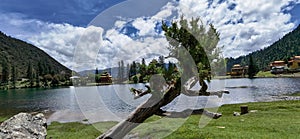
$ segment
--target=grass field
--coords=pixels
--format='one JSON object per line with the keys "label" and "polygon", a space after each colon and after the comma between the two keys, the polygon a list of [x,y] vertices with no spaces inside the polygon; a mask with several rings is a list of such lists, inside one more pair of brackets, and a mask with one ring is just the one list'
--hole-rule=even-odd
{"label": "grass field", "polygon": [[[239,112],[240,106],[246,104],[234,104],[221,106],[218,111],[224,115],[216,120],[212,120],[203,128],[199,128],[199,120],[201,116],[197,115],[193,115],[188,118],[183,125],[170,135],[164,138],[170,139],[185,138],[193,139],[198,138],[259,138],[263,139],[268,138],[276,138],[280,139],[284,138],[295,139],[300,137],[300,101],[277,101],[275,102],[265,102],[247,103],[249,110],[255,111],[244,115],[238,116],[233,116],[233,111]],[[97,126],[98,130],[100,127],[102,132],[116,124],[116,122],[104,122],[98,123],[93,126],[79,123],[65,123],[63,124],[55,122],[48,126],[48,138],[60,138],[71,139],[78,138],[93,139],[102,133],[100,131],[95,129],[94,126]],[[146,137],[158,138],[166,132],[170,132],[167,130],[163,130],[163,127],[173,126],[174,122],[171,122],[175,119],[166,119],[171,121],[157,124],[157,129],[150,132],[147,127],[139,128],[132,132],[138,132],[137,136]],[[153,116],[145,122],[150,122],[161,118],[157,116]]]}

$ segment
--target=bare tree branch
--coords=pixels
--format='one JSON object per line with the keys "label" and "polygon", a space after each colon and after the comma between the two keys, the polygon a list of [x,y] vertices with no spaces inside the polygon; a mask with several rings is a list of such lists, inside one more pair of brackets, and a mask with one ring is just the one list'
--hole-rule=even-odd
{"label": "bare tree branch", "polygon": [[190,116],[191,115],[204,115],[214,119],[217,119],[221,117],[222,115],[223,114],[211,112],[203,109],[199,109],[191,110],[193,109],[188,109],[186,110],[185,110],[181,112],[170,112],[161,110],[155,113],[156,115],[161,116],[165,116],[171,118],[186,118]]}
{"label": "bare tree branch", "polygon": [[148,89],[147,90],[143,92],[141,89],[137,89],[133,88],[129,89],[131,90],[131,93],[132,91],[134,95],[134,99],[137,99],[147,94],[151,93],[151,89],[150,86],[146,85],[144,86]]}
{"label": "bare tree branch", "polygon": [[222,91],[210,91],[212,92],[204,91],[200,91],[204,89],[196,90],[191,90],[191,89],[199,80],[198,81],[198,77],[195,76],[191,78],[184,84],[183,88],[183,92],[181,92],[185,95],[190,96],[206,96],[215,95],[219,97],[219,98],[222,97],[223,93],[229,94],[229,91],[224,90]]}

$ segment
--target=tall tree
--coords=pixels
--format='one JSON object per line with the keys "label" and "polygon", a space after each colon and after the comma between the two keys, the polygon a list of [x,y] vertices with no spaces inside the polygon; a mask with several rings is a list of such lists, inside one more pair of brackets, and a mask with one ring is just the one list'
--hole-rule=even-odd
{"label": "tall tree", "polygon": [[121,71],[120,69],[121,75],[121,81],[123,82],[125,78],[125,69],[124,62],[125,61],[121,60]]}
{"label": "tall tree", "polygon": [[[169,27],[164,21],[162,27],[162,28],[170,45],[169,48],[170,52],[169,57],[175,58],[179,61],[180,71],[172,73],[174,77],[170,79],[166,85],[160,75],[154,75],[151,79],[146,91],[141,91],[141,90],[132,88],[131,90],[135,95],[135,99],[143,96],[147,94],[151,94],[151,97],[146,102],[142,104],[125,120],[113,127],[98,138],[122,138],[129,132],[147,119],[153,115],[166,116],[173,118],[176,117],[182,117],[186,118],[189,114],[204,114],[214,118],[219,118],[221,114],[206,111],[202,109],[192,110],[186,110],[182,112],[172,112],[163,110],[162,107],[163,107],[171,102],[182,93],[187,96],[216,95],[220,96],[224,93],[228,93],[228,91],[207,92],[207,86],[203,80],[210,80],[210,68],[209,61],[212,60],[214,51],[217,43],[219,39],[219,35],[211,24],[208,32],[203,25],[199,26],[198,22],[200,18],[192,19],[190,22],[182,17],[179,22],[173,22]],[[186,68],[192,63],[191,59],[185,59],[188,57],[192,57],[197,67],[192,69]],[[196,91],[190,89],[200,80],[201,89]],[[208,47],[208,49],[204,49],[204,47]]]}
{"label": "tall tree", "polygon": [[9,66],[7,61],[5,59],[2,63],[2,79],[1,79],[3,84],[6,85],[7,85],[7,84],[9,80]]}
{"label": "tall tree", "polygon": [[124,61],[122,60],[118,62],[118,72],[117,79],[118,77],[118,82],[123,82],[125,78],[125,72]]}
{"label": "tall tree", "polygon": [[129,74],[130,72],[129,77],[130,79],[131,77],[136,75],[137,73],[137,66],[135,61],[134,60],[130,66]]}
{"label": "tall tree", "polygon": [[30,87],[33,87],[34,83],[34,76],[32,64],[31,62],[28,63],[27,72],[27,78],[28,78],[30,83]]}
{"label": "tall tree", "polygon": [[11,80],[12,82],[13,88],[16,88],[17,75],[16,66],[13,64],[11,72],[12,77],[11,75]]}
{"label": "tall tree", "polygon": [[142,83],[144,82],[144,79],[146,75],[147,70],[146,72],[147,68],[146,63],[145,64],[145,60],[143,57],[142,60],[139,70],[140,77],[139,78],[139,82]]}
{"label": "tall tree", "polygon": [[125,78],[126,76],[129,80],[130,78],[130,64],[128,62],[126,68],[126,73]]}
{"label": "tall tree", "polygon": [[99,71],[97,67],[95,70],[94,78],[96,83],[99,83],[100,81]]}
{"label": "tall tree", "polygon": [[256,65],[253,61],[253,59],[251,55],[250,55],[249,59],[248,74],[248,78],[253,79],[256,74],[258,73],[258,69]]}

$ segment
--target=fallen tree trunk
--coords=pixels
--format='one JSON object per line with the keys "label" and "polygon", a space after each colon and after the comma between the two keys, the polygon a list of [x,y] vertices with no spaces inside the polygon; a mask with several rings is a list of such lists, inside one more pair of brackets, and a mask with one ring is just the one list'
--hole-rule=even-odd
{"label": "fallen tree trunk", "polygon": [[[156,94],[152,91],[152,96],[144,103],[138,107],[135,111],[131,113],[129,117],[125,120],[116,125],[106,132],[101,135],[96,139],[112,139],[110,138],[117,139],[122,138],[141,123],[142,123],[148,118],[154,115],[165,116],[171,118],[185,118],[192,114],[203,114],[209,117],[216,119],[222,116],[221,114],[217,113],[210,112],[203,109],[191,110],[192,109],[185,110],[181,112],[169,112],[161,110],[161,106],[162,107],[168,104],[172,101],[178,96],[179,96],[181,92],[179,88],[181,87],[175,87],[176,85],[179,86],[180,82],[177,82],[175,86],[174,85],[170,85],[163,95],[160,94],[156,92]],[[139,90],[134,89],[136,95],[137,94],[143,95],[148,94],[146,92],[150,93],[151,92],[147,86],[148,90],[144,92],[142,92],[136,92]]]}
{"label": "fallen tree trunk", "polygon": [[157,112],[160,111],[160,108],[168,104],[180,94],[180,90],[177,90],[174,86],[170,86],[163,97],[164,98],[159,98],[158,95],[152,95],[146,102],[141,105],[125,120],[116,125],[105,133],[98,137],[97,139],[110,139],[108,138],[118,139],[123,137],[128,133],[134,128],[138,126],[139,124],[144,122],[145,120],[153,115]]}

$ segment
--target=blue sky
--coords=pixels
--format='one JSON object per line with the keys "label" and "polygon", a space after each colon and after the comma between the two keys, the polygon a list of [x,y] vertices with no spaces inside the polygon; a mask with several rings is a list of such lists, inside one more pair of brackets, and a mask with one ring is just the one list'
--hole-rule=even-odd
{"label": "blue sky", "polygon": [[[91,62],[92,64],[83,66],[95,66],[102,68],[116,65],[120,59],[126,59],[128,63],[133,60],[137,60],[143,57],[150,59],[154,56],[168,54],[166,43],[162,33],[159,29],[159,22],[162,20],[176,20],[179,15],[184,15],[188,18],[196,17],[200,17],[204,23],[213,23],[220,33],[221,40],[217,46],[222,47],[223,56],[228,57],[237,57],[268,46],[299,25],[300,21],[300,0],[222,0],[218,1],[208,0],[129,0],[61,0],[53,0],[49,1],[41,0],[1,0],[0,7],[0,31],[33,44],[40,48],[63,64],[69,67],[75,66],[73,60],[75,55],[79,52],[82,56],[91,58],[96,55],[98,62]],[[96,37],[90,37],[96,34],[100,34]],[[88,51],[100,52],[96,54]],[[82,43],[82,48],[77,46]],[[85,51],[77,51],[81,49]]]}

